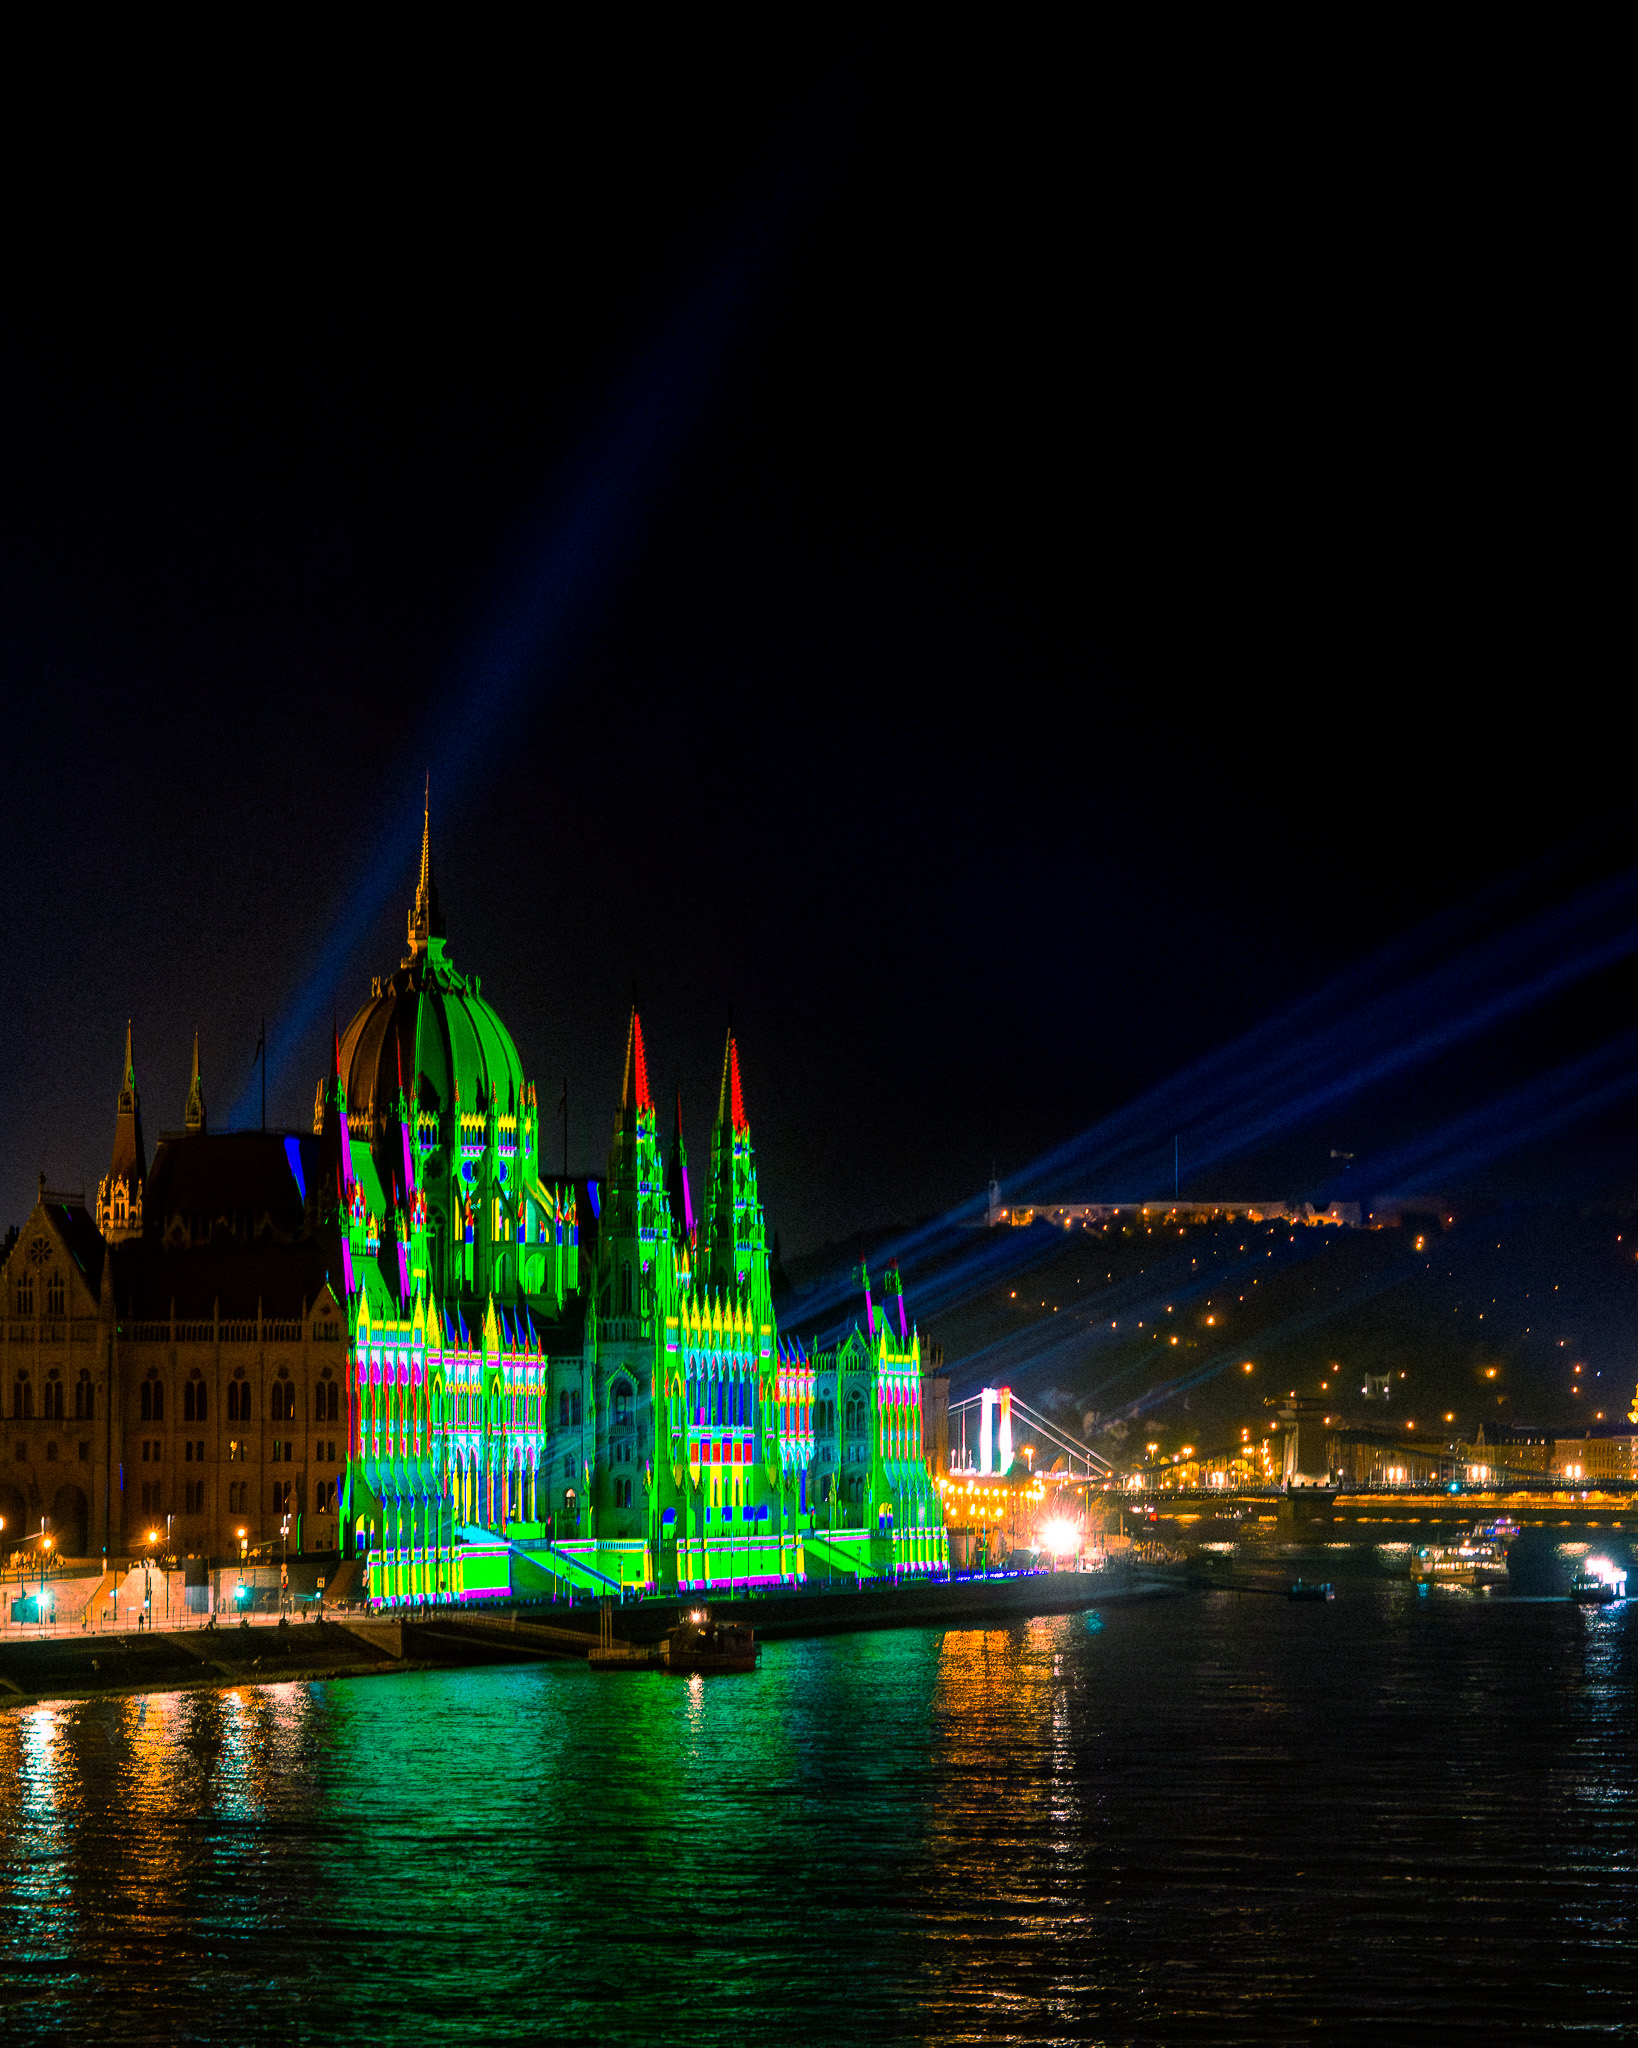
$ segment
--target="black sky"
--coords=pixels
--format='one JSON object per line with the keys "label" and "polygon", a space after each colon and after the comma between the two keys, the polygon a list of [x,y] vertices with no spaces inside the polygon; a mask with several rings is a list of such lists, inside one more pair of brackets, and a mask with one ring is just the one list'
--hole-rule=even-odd
{"label": "black sky", "polygon": [[[1033,45],[938,59],[857,47],[746,71],[665,51],[576,70],[486,62],[437,88],[265,115],[105,127],[88,112],[59,182],[35,178],[6,288],[0,383],[0,837],[8,910],[0,1036],[0,1222],[22,1217],[36,1177],[90,1190],[107,1157],[123,1021],[132,1016],[149,1135],[179,1122],[196,1023],[217,1118],[246,1090],[262,1011],[274,1042],[273,1121],[307,1122],[334,999],[344,1018],[401,952],[427,769],[451,952],[497,1002],[545,1099],[568,1076],[577,1166],[601,1162],[634,980],[659,1090],[682,1086],[691,1146],[702,1148],[731,1009],[771,1219],[792,1249],[957,1202],[1411,928],[1568,843],[1528,896],[1535,910],[1628,866],[1614,592],[1619,531],[1602,488],[1615,287],[1595,260],[1596,137],[1573,148],[1429,87],[1222,100],[1210,62]],[[1499,1092],[1634,1021],[1620,963],[1517,1030],[1230,1171],[1300,1193],[1330,1156]],[[486,680],[525,586],[645,405],[655,454],[629,468],[578,595],[503,692]],[[1541,1183],[1562,1193],[1620,1179],[1625,1136],[1559,1140]],[[360,901],[374,907],[330,976],[317,965]],[[1170,1177],[1171,1129],[1155,1129],[1151,1187],[1150,1194]]]}

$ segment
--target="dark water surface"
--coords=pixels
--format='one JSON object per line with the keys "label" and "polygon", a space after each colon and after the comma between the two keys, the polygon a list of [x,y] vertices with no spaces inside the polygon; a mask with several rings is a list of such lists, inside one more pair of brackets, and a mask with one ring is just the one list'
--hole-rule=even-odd
{"label": "dark water surface", "polygon": [[1313,2034],[1398,2041],[1633,2034],[1637,1826],[1632,1612],[1447,1593],[1427,1600],[1371,1569],[1369,1557],[1325,1559],[1341,1590],[1329,1608],[1219,1592],[991,1631],[926,1630],[770,1646],[754,1679],[602,1678],[571,1664],[153,1697],[0,1713],[0,1996],[9,2040],[467,2041],[1283,2041]]}

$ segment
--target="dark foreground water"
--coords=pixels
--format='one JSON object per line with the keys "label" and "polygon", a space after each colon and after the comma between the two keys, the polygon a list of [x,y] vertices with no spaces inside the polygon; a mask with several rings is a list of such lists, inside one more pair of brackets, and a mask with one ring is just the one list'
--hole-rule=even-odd
{"label": "dark foreground water", "polygon": [[1219,1593],[988,1632],[930,1630],[771,1646],[754,1679],[597,1678],[578,1664],[251,1689],[0,1713],[0,1990],[6,2039],[354,2042],[634,2041],[1287,2041],[1314,2034],[1396,2043],[1638,2032],[1633,1612],[1449,1594],[1420,1600],[1363,1557],[1325,1559],[1343,1590],[1331,1608]]}

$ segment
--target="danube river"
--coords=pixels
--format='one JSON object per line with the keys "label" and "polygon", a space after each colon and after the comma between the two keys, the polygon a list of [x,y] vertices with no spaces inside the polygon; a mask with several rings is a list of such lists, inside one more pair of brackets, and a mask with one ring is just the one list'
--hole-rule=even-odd
{"label": "danube river", "polygon": [[1294,1558],[1339,1580],[1330,1607],[1219,1591],[988,1631],[923,1630],[771,1645],[757,1676],[693,1682],[562,1664],[152,1697],[0,1713],[0,1999],[12,2039],[205,2042],[760,2041],[1276,2041],[1315,2030],[1392,2043],[1627,2031],[1638,1878],[1637,1626],[1630,1611],[1448,1592],[1422,1599],[1367,1552]]}

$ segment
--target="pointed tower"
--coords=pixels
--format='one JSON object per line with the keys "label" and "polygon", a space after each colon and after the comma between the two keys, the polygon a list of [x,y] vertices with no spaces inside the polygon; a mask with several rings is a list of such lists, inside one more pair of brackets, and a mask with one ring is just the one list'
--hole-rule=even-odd
{"label": "pointed tower", "polygon": [[[362,1199],[356,1181],[346,1109],[345,1091],[340,1072],[339,1033],[333,1030],[331,1067],[326,1077],[319,1083],[315,1107],[315,1135],[319,1140],[318,1166],[315,1178],[320,1223],[341,1233],[344,1254],[350,1238],[353,1242],[352,1256],[361,1256]],[[353,1290],[353,1273],[350,1261],[344,1274],[345,1292],[349,1297]]]}
{"label": "pointed tower", "polygon": [[631,1110],[652,1112],[654,1107],[649,1089],[645,1051],[638,1010],[634,1001],[629,1020],[621,1099],[621,1113]]}
{"label": "pointed tower", "polygon": [[667,1192],[672,1221],[686,1243],[692,1247],[696,1241],[696,1231],[683,1135],[680,1089],[676,1095],[673,1143],[673,1155],[667,1179]]}
{"label": "pointed tower", "polygon": [[416,896],[408,918],[409,953],[403,965],[408,966],[421,959],[436,959],[441,955],[446,932],[437,893],[430,849],[430,776],[428,776],[424,808],[423,839]]}
{"label": "pointed tower", "polygon": [[136,1086],[131,1025],[128,1019],[121,1086],[117,1101],[116,1127],[109,1172],[99,1184],[97,1199],[97,1224],[104,1237],[112,1243],[141,1236],[146,1158],[140,1111],[140,1097]]}
{"label": "pointed tower", "polygon": [[888,1263],[883,1284],[884,1308],[897,1341],[902,1346],[909,1346],[911,1327],[899,1266],[896,1259]]}
{"label": "pointed tower", "polygon": [[653,1105],[640,1018],[635,1002],[630,1013],[620,1098],[609,1154],[608,1192],[604,1206],[601,1305],[606,1316],[650,1318],[657,1277],[656,1258],[662,1240],[669,1246],[669,1230],[661,1231],[665,1200]]}
{"label": "pointed tower", "polygon": [[206,1107],[200,1069],[200,1054],[199,1033],[196,1028],[193,1050],[190,1087],[185,1109],[184,1125],[188,1135],[205,1135],[208,1127]]}
{"label": "pointed tower", "polygon": [[705,1221],[705,1252],[700,1268],[709,1285],[740,1294],[750,1289],[760,1320],[771,1320],[771,1296],[764,1217],[758,1194],[755,1155],[743,1100],[737,1044],[731,1027],[727,1037],[716,1121],[713,1129]]}

